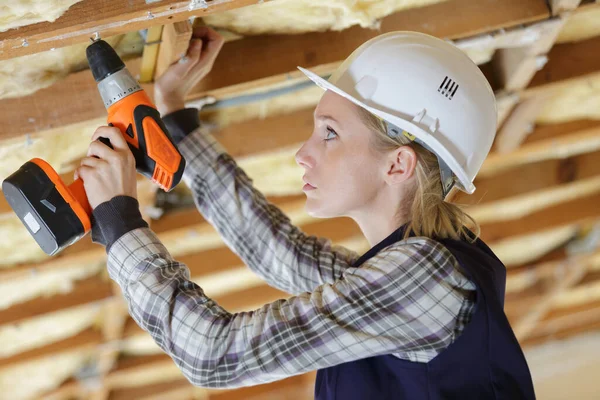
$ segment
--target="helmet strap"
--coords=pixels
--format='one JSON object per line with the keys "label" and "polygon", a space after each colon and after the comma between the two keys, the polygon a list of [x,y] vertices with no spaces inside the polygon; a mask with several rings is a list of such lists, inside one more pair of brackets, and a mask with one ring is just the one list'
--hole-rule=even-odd
{"label": "helmet strap", "polygon": [[415,136],[411,134],[391,123],[385,120],[382,121],[386,124],[386,128],[388,136],[395,138],[403,136],[416,143],[433,153],[437,157],[440,170],[440,174],[442,187],[442,199],[445,199],[448,194],[454,186],[456,182],[454,175],[448,165],[427,145]]}

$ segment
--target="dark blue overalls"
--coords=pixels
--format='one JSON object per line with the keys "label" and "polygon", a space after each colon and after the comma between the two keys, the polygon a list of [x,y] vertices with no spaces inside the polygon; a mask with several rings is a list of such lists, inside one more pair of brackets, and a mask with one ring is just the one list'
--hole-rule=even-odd
{"label": "dark blue overalls", "polygon": [[[470,322],[459,337],[449,346],[428,363],[418,363],[400,359],[390,354],[353,361],[317,371],[315,391],[315,400],[374,400],[397,399],[422,400],[455,399],[535,399],[531,375],[522,351],[503,311],[506,275],[506,268],[487,246],[479,239],[473,244],[463,241],[438,239],[456,258],[469,278],[474,282],[477,288],[476,306]],[[357,267],[386,247],[402,239],[405,227],[401,227],[362,256],[353,266]]]}

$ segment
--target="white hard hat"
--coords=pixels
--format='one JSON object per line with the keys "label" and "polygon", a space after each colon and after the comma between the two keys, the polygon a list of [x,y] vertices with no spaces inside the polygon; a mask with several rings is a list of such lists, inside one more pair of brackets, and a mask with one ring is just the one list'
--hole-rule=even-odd
{"label": "white hard hat", "polygon": [[486,78],[476,64],[456,46],[435,37],[421,33],[400,31],[380,35],[366,42],[358,48],[341,64],[328,81],[303,68],[297,67],[323,89],[330,90],[362,107],[387,122],[389,136],[403,133],[435,154],[441,163],[444,197],[454,183],[462,190],[470,194],[476,190],[473,181],[492,145],[496,131],[497,115],[495,96]]}

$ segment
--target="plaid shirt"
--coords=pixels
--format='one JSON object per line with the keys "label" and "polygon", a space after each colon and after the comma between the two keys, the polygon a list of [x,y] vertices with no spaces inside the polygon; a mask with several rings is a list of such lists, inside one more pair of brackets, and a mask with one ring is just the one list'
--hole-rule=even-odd
{"label": "plaid shirt", "polygon": [[411,238],[388,246],[357,268],[352,266],[359,254],[331,244],[328,240],[306,235],[252,186],[252,182],[210,134],[199,128],[180,143],[179,147],[187,162],[184,180],[191,188],[199,211],[219,232],[228,246],[257,274],[274,287],[292,294],[289,299],[281,299],[250,312],[230,313],[206,296],[201,288],[190,280],[188,267],[174,260],[150,228],[140,228],[128,232],[113,244],[108,255],[108,273],[121,287],[133,318],[173,360],[195,386],[229,388],[259,384],[359,359],[387,354],[417,362],[427,362],[454,341],[469,321],[474,307],[474,286],[460,271],[456,259],[439,243],[426,238]]}

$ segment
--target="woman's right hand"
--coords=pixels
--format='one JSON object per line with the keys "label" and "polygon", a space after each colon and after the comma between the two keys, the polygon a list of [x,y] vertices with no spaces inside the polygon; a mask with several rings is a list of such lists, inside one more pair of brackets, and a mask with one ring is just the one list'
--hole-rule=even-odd
{"label": "woman's right hand", "polygon": [[163,116],[177,110],[185,108],[185,97],[192,88],[211,71],[215,60],[221,49],[224,43],[223,37],[211,28],[205,26],[195,27],[186,55],[183,60],[173,63],[160,77],[155,83],[155,102],[158,110]]}

